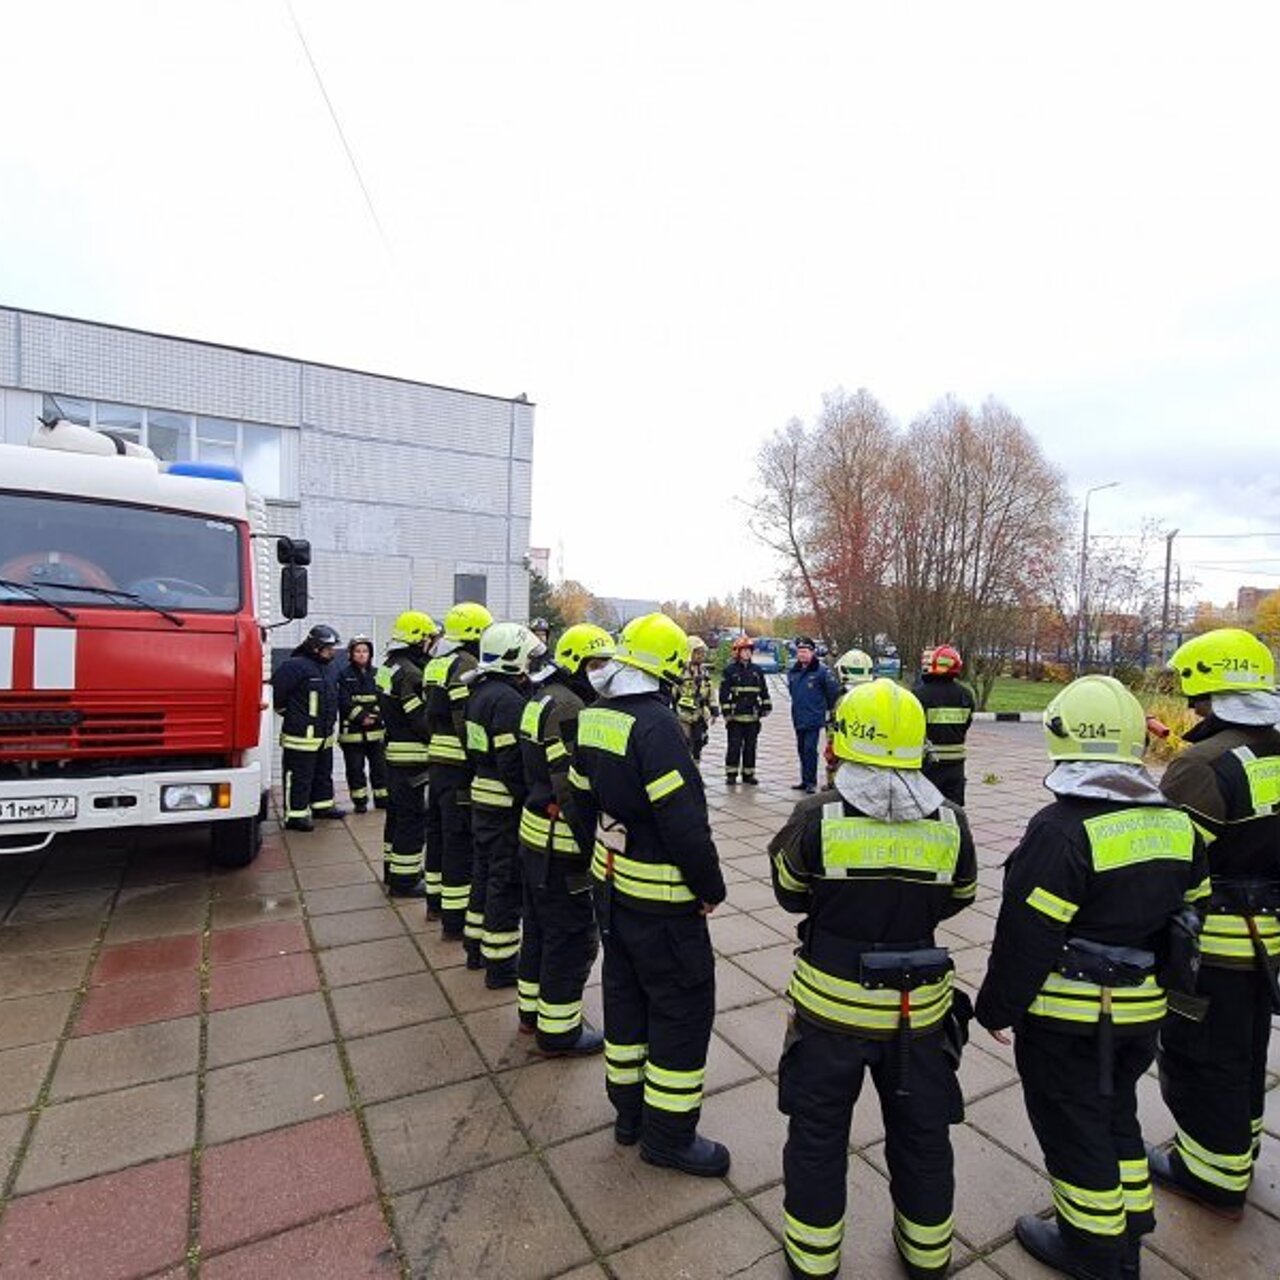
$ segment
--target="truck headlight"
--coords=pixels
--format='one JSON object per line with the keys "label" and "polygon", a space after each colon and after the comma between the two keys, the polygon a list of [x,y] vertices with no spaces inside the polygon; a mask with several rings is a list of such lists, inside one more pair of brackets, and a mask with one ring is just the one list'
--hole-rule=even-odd
{"label": "truck headlight", "polygon": [[210,784],[186,783],[163,786],[161,792],[161,810],[167,812],[192,811],[230,807],[230,784]]}

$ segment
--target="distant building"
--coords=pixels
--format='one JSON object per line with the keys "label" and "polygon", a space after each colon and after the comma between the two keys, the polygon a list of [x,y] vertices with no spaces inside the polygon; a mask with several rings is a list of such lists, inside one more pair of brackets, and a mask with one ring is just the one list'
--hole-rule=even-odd
{"label": "distant building", "polygon": [[596,600],[599,616],[592,620],[609,630],[617,630],[633,619],[660,610],[660,602],[653,600],[606,597],[597,596]]}
{"label": "distant building", "polygon": [[536,573],[545,580],[549,580],[550,560],[550,548],[534,547],[529,549],[529,567],[531,572]]}
{"label": "distant building", "polygon": [[[164,461],[193,460],[235,465],[267,500],[271,532],[308,538],[313,546],[310,620],[334,624],[344,636],[359,629],[381,639],[398,612],[413,606],[439,616],[460,599],[482,600],[499,619],[527,617],[534,406],[522,396],[511,398],[459,390],[253,351],[0,306],[0,441],[25,444],[39,416],[56,416],[145,445]],[[276,647],[291,643],[310,622],[272,632]]]}
{"label": "distant building", "polygon": [[1236,610],[1238,617],[1242,620],[1249,620],[1253,618],[1261,601],[1272,592],[1268,588],[1242,586],[1237,589]]}

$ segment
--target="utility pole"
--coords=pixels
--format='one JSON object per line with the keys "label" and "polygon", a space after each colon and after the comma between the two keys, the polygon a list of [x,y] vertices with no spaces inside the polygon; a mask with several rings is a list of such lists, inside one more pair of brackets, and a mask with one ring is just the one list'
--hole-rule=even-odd
{"label": "utility pole", "polygon": [[1171,579],[1173,542],[1179,532],[1177,528],[1166,535],[1166,554],[1164,576],[1163,603],[1161,619],[1159,664],[1162,668],[1167,659]]}
{"label": "utility pole", "polygon": [[1088,633],[1087,610],[1087,576],[1089,529],[1089,506],[1090,498],[1093,493],[1119,486],[1119,481],[1113,481],[1086,490],[1083,511],[1082,536],[1080,559],[1080,571],[1078,593],[1078,638],[1075,675],[1081,675],[1087,662]]}

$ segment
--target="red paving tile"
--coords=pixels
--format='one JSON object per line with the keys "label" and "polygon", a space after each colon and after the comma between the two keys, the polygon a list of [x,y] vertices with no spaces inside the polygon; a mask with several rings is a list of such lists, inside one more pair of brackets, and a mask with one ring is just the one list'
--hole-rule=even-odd
{"label": "red paving tile", "polygon": [[40,1278],[92,1276],[97,1280],[119,1280],[153,1272],[183,1259],[187,1245],[190,1170],[187,1156],[167,1159],[12,1200],[0,1225],[0,1276]]}
{"label": "red paving tile", "polygon": [[105,986],[91,988],[81,1008],[74,1035],[83,1036],[199,1013],[199,972],[192,970],[185,972],[173,972],[115,982]]}
{"label": "red paving tile", "polygon": [[209,1009],[215,1011],[319,990],[319,979],[314,960],[309,953],[301,952],[232,964],[215,965],[211,971]]}
{"label": "red paving tile", "polygon": [[309,1280],[357,1280],[368,1277],[393,1277],[399,1274],[393,1246],[378,1206],[373,1202],[253,1244],[201,1260],[202,1280],[259,1280],[266,1276],[305,1276]]}
{"label": "red paving tile", "polygon": [[309,950],[309,943],[303,923],[297,920],[283,920],[216,932],[212,935],[210,955],[214,963],[236,963]]}
{"label": "red paving tile", "polygon": [[265,841],[261,851],[252,865],[258,870],[263,871],[288,870],[290,865],[287,853],[282,843],[271,844]]}
{"label": "red paving tile", "polygon": [[93,972],[91,985],[97,986],[124,980],[178,971],[198,969],[201,956],[201,938],[199,934],[187,934],[178,936],[147,940],[107,947],[103,951]]}
{"label": "red paving tile", "polygon": [[224,1249],[372,1199],[376,1191],[356,1121],[349,1113],[342,1113],[206,1149],[202,1163],[201,1244],[206,1253]]}

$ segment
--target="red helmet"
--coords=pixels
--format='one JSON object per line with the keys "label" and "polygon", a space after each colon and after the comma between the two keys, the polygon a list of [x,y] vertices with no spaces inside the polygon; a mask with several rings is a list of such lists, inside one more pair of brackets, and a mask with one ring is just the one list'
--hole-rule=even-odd
{"label": "red helmet", "polygon": [[923,652],[921,665],[923,673],[933,675],[958,676],[963,669],[963,660],[958,650],[951,645],[941,645]]}
{"label": "red helmet", "polygon": [[752,639],[748,636],[744,634],[738,636],[732,641],[731,650],[736,653],[743,649],[753,649],[754,645]]}

